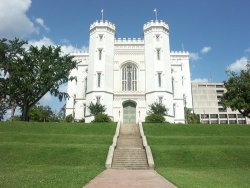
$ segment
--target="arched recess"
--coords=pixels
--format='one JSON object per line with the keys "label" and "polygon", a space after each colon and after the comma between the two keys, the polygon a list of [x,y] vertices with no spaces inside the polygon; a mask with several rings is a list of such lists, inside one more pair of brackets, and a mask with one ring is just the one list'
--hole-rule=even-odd
{"label": "arched recess", "polygon": [[126,100],[128,101],[123,102],[123,124],[132,124],[136,123],[136,104],[137,106],[136,102],[130,100]]}
{"label": "arched recess", "polygon": [[122,87],[122,91],[137,91],[138,85],[138,67],[134,62],[128,61],[129,62],[125,62],[121,67],[121,71],[122,75],[121,74],[122,80],[122,84],[121,82]]}

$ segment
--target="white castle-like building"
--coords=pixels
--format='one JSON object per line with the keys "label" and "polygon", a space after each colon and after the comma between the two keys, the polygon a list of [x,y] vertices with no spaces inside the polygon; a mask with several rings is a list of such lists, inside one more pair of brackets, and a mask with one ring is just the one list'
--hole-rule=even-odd
{"label": "white castle-like building", "polygon": [[90,27],[89,53],[76,53],[72,54],[78,63],[77,68],[71,71],[70,76],[76,77],[76,79],[68,83],[68,93],[70,97],[66,104],[66,115],[72,114],[75,120],[85,119],[85,122],[91,122],[93,119],[87,107],[92,102],[94,103],[99,102],[106,107],[106,113],[115,121],[120,121],[125,124],[128,123],[136,123],[140,121],[145,121],[145,117],[148,115],[149,105],[155,102],[159,102],[165,105],[169,112],[165,117],[166,121],[173,123],[185,123],[184,107],[192,108],[192,100],[189,61],[189,52],[182,52],[170,51],[169,36],[169,26],[163,20],[154,20],[143,25],[144,39],[137,38],[115,38],[116,30],[115,25],[110,22],[101,20],[93,23]]}

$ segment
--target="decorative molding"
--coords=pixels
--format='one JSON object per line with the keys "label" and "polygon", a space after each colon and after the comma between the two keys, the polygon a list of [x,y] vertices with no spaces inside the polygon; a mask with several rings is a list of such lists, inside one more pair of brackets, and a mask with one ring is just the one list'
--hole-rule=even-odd
{"label": "decorative molding", "polygon": [[86,95],[88,94],[95,93],[105,93],[109,94],[114,95],[114,93],[105,91],[89,91],[91,92],[87,92]]}
{"label": "decorative molding", "polygon": [[152,92],[147,92],[144,94],[148,95],[146,94],[159,93],[159,92],[162,93],[168,93],[172,95],[173,95],[173,92],[165,91],[150,91]]}

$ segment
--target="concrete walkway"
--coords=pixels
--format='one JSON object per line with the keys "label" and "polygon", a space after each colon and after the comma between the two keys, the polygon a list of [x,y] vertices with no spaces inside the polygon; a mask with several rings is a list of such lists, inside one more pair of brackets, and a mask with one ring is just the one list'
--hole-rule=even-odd
{"label": "concrete walkway", "polygon": [[157,173],[156,171],[152,170],[125,170],[107,169],[100,174],[85,186],[83,187],[86,188],[176,188],[176,186],[175,186]]}

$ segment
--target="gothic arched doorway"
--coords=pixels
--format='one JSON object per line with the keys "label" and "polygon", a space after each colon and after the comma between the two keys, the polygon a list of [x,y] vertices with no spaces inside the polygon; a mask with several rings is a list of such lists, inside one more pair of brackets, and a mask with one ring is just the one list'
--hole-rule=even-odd
{"label": "gothic arched doorway", "polygon": [[136,123],[136,103],[132,101],[127,101],[123,103],[123,124],[132,124]]}

